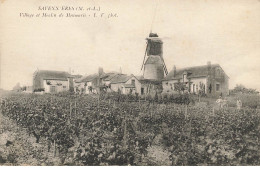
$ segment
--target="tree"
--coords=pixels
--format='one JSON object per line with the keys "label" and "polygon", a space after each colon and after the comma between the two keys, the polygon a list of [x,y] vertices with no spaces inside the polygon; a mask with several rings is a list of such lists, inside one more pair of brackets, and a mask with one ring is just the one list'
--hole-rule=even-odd
{"label": "tree", "polygon": [[237,84],[235,88],[231,90],[230,89],[230,94],[240,94],[238,93],[242,94],[240,93],[245,94],[260,94],[258,93],[260,92],[255,89],[247,88],[243,85],[241,84]]}
{"label": "tree", "polygon": [[17,91],[17,92],[21,91],[21,88],[20,83],[18,83],[13,87],[13,91]]}

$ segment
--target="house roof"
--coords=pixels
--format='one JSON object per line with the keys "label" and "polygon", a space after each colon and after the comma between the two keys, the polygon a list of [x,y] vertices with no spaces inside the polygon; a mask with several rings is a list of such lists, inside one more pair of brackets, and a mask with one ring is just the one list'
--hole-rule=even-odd
{"label": "house roof", "polygon": [[67,72],[63,71],[59,71],[47,70],[40,70],[36,72],[37,76],[41,76],[43,79],[47,79],[52,80],[50,79],[57,80],[67,80],[68,77],[72,77],[72,75],[71,75]]}
{"label": "house roof", "polygon": [[94,74],[90,75],[84,76],[76,80],[76,82],[89,82],[93,80],[98,77],[98,74]]}
{"label": "house roof", "polygon": [[43,78],[43,80],[53,80],[64,81],[68,81],[68,79],[66,78]]}
{"label": "house roof", "polygon": [[[75,80],[76,83],[85,82],[89,82],[99,77],[99,76],[96,72],[96,74],[88,75],[82,77]],[[114,72],[110,72],[108,73],[103,73],[100,77],[101,78],[105,81],[109,81],[110,80],[119,73]]]}
{"label": "house roof", "polygon": [[76,75],[70,75],[76,79],[82,78],[83,76],[78,74]]}
{"label": "house roof", "polygon": [[125,74],[118,74],[114,76],[111,80],[111,84],[122,83],[123,83],[130,79],[132,76],[129,76]]}
{"label": "house roof", "polygon": [[[180,69],[176,69],[176,73],[174,76],[174,70],[170,71],[168,75],[164,78],[164,80],[168,80],[181,79],[183,74],[186,72],[187,74],[187,78],[205,77],[206,77],[208,73],[208,65],[202,65],[204,66],[200,66],[188,67]],[[212,64],[211,67],[212,68],[218,67],[220,65],[218,64]]]}
{"label": "house roof", "polygon": [[135,77],[139,80],[143,80],[145,78],[142,76],[137,76]]}
{"label": "house roof", "polygon": [[111,73],[106,73],[104,76],[104,81],[109,81],[119,73],[113,72],[109,72]]}

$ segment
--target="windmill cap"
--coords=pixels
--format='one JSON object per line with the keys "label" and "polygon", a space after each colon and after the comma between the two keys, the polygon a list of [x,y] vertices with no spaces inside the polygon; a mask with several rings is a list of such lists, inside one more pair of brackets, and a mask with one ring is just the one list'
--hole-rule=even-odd
{"label": "windmill cap", "polygon": [[150,32],[149,37],[159,37],[157,33],[151,33]]}

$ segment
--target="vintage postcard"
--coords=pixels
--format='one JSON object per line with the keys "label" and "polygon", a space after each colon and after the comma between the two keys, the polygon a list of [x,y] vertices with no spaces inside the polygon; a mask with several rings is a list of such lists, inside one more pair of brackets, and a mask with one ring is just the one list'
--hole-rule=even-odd
{"label": "vintage postcard", "polygon": [[78,0],[0,0],[0,111],[0,165],[6,166],[154,166],[260,166],[260,75],[260,0]]}

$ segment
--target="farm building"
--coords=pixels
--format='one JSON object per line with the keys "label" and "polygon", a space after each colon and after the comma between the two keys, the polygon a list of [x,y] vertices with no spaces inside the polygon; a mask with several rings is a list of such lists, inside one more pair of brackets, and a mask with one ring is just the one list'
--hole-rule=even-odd
{"label": "farm building", "polygon": [[228,95],[229,89],[229,78],[219,64],[211,64],[209,61],[207,65],[191,67],[184,68],[180,69],[176,69],[175,65],[173,69],[165,78],[164,78],[162,83],[163,85],[163,91],[166,92],[170,92],[175,90],[179,90],[177,88],[181,87],[182,89],[180,90],[187,90],[191,93],[197,94],[200,93],[204,93],[210,96]]}
{"label": "farm building", "polygon": [[37,70],[33,75],[33,90],[34,92],[38,92],[42,91],[46,93],[55,93],[65,91],[69,91],[69,90],[73,91],[74,84],[73,83],[73,76],[68,73],[69,72],[60,71],[42,70]]}

